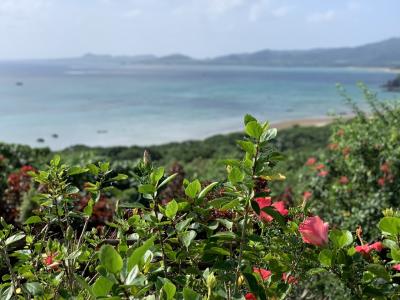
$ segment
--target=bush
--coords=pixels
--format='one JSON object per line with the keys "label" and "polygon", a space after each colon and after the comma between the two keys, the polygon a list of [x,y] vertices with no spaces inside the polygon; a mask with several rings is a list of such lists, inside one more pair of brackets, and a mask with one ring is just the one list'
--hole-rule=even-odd
{"label": "bush", "polygon": [[[178,173],[166,174],[164,168],[154,166],[146,153],[128,176],[112,170],[109,163],[90,163],[84,166],[71,166],[61,162],[60,156],[55,156],[45,170],[28,172],[36,183],[37,192],[32,198],[38,205],[33,214],[18,228],[1,220],[0,243],[2,279],[0,286],[1,299],[187,299],[284,299],[301,289],[317,276],[339,279],[351,298],[398,298],[400,294],[396,272],[400,270],[399,236],[400,232],[400,219],[396,211],[388,210],[378,226],[384,240],[366,243],[360,228],[354,236],[350,231],[336,229],[309,211],[310,201],[304,201],[298,206],[291,207],[284,201],[274,201],[270,196],[271,183],[286,179],[276,168],[283,158],[272,143],[277,132],[266,123],[260,123],[248,114],[245,118],[246,138],[236,142],[243,151],[242,159],[229,159],[224,161],[227,172],[227,180],[202,185],[199,180],[177,180]],[[101,224],[92,224],[95,208],[104,196],[110,199],[112,218]],[[120,194],[118,185],[131,190],[130,196]]]}
{"label": "bush", "polygon": [[365,89],[364,93],[372,111],[367,115],[355,106],[356,116],[349,121],[339,119],[333,126],[333,132],[326,150],[319,156],[310,158],[306,164],[300,180],[304,185],[299,184],[300,188],[312,197],[312,205],[316,212],[331,222],[349,229],[355,230],[358,225],[363,225],[364,232],[368,238],[378,238],[379,232],[374,222],[382,216],[381,207],[398,207],[400,203],[398,192],[400,188],[399,174],[400,166],[400,108],[397,103],[391,103],[379,102],[374,94]]}

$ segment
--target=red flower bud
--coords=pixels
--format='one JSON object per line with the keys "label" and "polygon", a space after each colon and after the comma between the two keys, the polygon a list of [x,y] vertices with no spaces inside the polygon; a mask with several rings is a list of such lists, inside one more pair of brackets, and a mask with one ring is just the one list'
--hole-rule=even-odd
{"label": "red flower bud", "polygon": [[311,166],[315,164],[317,160],[315,157],[312,157],[308,158],[308,159],[305,164],[307,166]]}
{"label": "red flower bud", "polygon": [[339,180],[340,184],[345,185],[349,183],[349,180],[347,176],[341,176]]}
{"label": "red flower bud", "polygon": [[248,300],[257,300],[256,296],[252,293],[248,293],[245,295],[245,299]]}
{"label": "red flower bud", "polygon": [[325,177],[330,173],[328,171],[324,170],[323,170],[317,174],[317,176],[321,177]]}
{"label": "red flower bud", "polygon": [[310,191],[305,191],[303,194],[303,201],[308,201],[312,196],[312,192]]}

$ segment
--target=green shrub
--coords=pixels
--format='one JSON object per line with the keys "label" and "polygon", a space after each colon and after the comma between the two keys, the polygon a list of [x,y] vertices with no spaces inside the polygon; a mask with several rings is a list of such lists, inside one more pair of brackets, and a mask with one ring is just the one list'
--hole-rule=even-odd
{"label": "green shrub", "polygon": [[304,191],[312,192],[311,204],[317,213],[323,216],[331,222],[352,230],[356,229],[358,225],[363,225],[364,233],[371,238],[378,236],[378,230],[375,226],[375,221],[382,215],[380,210],[384,207],[399,207],[400,201],[399,195],[400,185],[399,177],[400,173],[400,108],[397,102],[381,102],[377,100],[375,95],[366,89],[364,89],[365,96],[370,106],[370,110],[368,114],[361,111],[358,107],[354,105],[356,116],[349,121],[338,119],[333,126],[333,132],[326,150],[320,155],[315,157],[316,162],[305,166],[298,187]]}
{"label": "green shrub", "polygon": [[[45,169],[38,171],[31,169],[29,174],[36,183],[29,185],[38,191],[30,194],[37,207],[21,226],[15,227],[0,219],[0,269],[2,273],[0,288],[1,299],[178,299],[283,299],[297,295],[307,295],[307,289],[314,278],[334,278],[344,290],[342,294],[354,299],[397,299],[400,295],[397,274],[400,269],[400,216],[395,210],[387,210],[378,227],[383,241],[366,242],[360,229],[354,234],[323,221],[319,216],[310,214],[310,201],[304,201],[297,206],[288,207],[286,201],[274,201],[270,196],[271,182],[280,182],[286,178],[276,168],[284,158],[272,143],[277,133],[267,122],[261,123],[248,114],[244,121],[246,137],[236,142],[242,150],[242,159],[228,159],[224,161],[227,179],[202,185],[200,181],[183,179],[181,170],[176,167],[177,173],[167,174],[164,168],[154,166],[146,152],[128,176],[117,172],[107,163],[90,163],[83,166],[72,166],[62,162],[57,154]],[[101,226],[92,224],[96,208],[104,197],[110,198],[108,210],[112,217],[105,220]],[[118,186],[135,191],[122,196]],[[326,293],[329,285],[319,282],[324,289],[319,295]]]}

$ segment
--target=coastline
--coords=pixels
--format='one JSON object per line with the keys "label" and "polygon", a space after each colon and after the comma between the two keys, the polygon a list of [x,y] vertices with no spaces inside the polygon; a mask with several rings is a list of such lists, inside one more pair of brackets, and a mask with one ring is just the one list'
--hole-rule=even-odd
{"label": "coastline", "polygon": [[[192,142],[201,142],[211,138],[215,136],[222,135],[228,135],[242,132],[236,128],[230,128],[232,129],[225,130],[200,138],[195,137],[177,141],[173,141],[156,144],[141,145],[139,144],[124,144],[103,146],[99,145],[95,145],[75,144],[67,146],[62,148],[56,149],[49,147],[51,150],[56,152],[63,151],[80,146],[91,148],[105,148],[121,147],[125,148],[134,147],[155,147],[165,145],[179,143]],[[324,117],[314,117],[307,118],[288,120],[273,122],[270,125],[271,128],[275,128],[281,130],[290,129],[296,127],[323,127],[328,125],[334,122],[338,117],[332,116],[328,116]],[[29,146],[21,143],[11,143],[4,141],[0,141],[2,143],[10,145],[14,145]],[[351,119],[354,115],[344,115],[339,117],[346,120]],[[30,146],[32,149],[37,149],[46,148],[49,146],[43,145],[45,147],[35,146]]]}
{"label": "coastline", "polygon": [[360,66],[362,67],[356,66],[349,66],[347,67],[343,67],[350,70],[356,70],[372,72],[377,72],[394,73],[400,73],[400,68],[396,67],[366,67]]}
{"label": "coastline", "polygon": [[288,129],[297,126],[303,127],[307,127],[311,126],[320,127],[325,126],[333,122],[335,118],[331,117],[326,117],[322,118],[312,118],[302,119],[283,121],[270,124],[272,125],[270,126],[279,129]]}
{"label": "coastline", "polygon": [[[322,127],[330,124],[334,122],[337,118],[338,117],[321,117],[317,118],[310,118],[291,120],[284,121],[272,123],[271,126],[272,127],[279,129],[289,129],[296,126],[305,127]],[[348,115],[344,116],[340,116],[340,118],[347,120],[353,118],[353,115]]]}

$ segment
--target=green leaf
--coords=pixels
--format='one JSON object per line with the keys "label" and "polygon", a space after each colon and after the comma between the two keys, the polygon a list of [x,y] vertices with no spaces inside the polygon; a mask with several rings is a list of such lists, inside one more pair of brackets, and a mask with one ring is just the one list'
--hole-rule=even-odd
{"label": "green leaf", "polygon": [[100,170],[102,173],[106,173],[109,169],[110,163],[108,162],[103,162],[105,163],[100,163],[99,168],[100,166]]}
{"label": "green leaf", "polygon": [[274,139],[277,135],[277,129],[275,128],[270,128],[272,129],[268,129],[265,133],[266,134],[263,134],[262,140],[264,141],[268,141]]}
{"label": "green leaf", "polygon": [[42,286],[41,286],[39,282],[27,282],[29,283],[25,283],[23,286],[30,295],[35,296],[41,296],[44,294],[44,290]]}
{"label": "green leaf", "polygon": [[189,288],[185,287],[183,290],[183,299],[186,300],[200,300],[202,299],[201,295]]}
{"label": "green leaf", "polygon": [[114,283],[107,278],[103,276],[100,276],[95,282],[92,287],[93,294],[97,297],[104,297],[108,295],[112,288],[114,284]]}
{"label": "green leaf", "polygon": [[151,184],[143,184],[145,185],[140,185],[139,188],[139,192],[143,194],[152,194],[156,191],[155,187]]}
{"label": "green leaf", "polygon": [[32,216],[28,218],[24,223],[26,225],[36,224],[42,222],[42,219],[38,216]]}
{"label": "green leaf", "polygon": [[324,249],[319,253],[319,257],[318,257],[321,264],[322,265],[326,267],[330,267],[332,264],[333,259],[333,255],[332,251],[328,249]]}
{"label": "green leaf", "polygon": [[210,247],[206,249],[205,248],[205,252],[208,254],[214,254],[226,256],[230,256],[232,254],[229,251],[222,248],[216,247]]}
{"label": "green leaf", "polygon": [[192,220],[192,218],[187,218],[189,219],[184,219],[184,220],[178,223],[177,223],[175,227],[178,232],[182,231],[183,230],[189,225]]}
{"label": "green leaf", "polygon": [[173,219],[178,211],[178,207],[179,208],[177,203],[174,199],[167,204],[167,205],[165,209],[165,214],[169,219]]}
{"label": "green leaf", "polygon": [[85,278],[77,274],[74,275],[76,281],[78,282],[81,287],[82,288],[86,290],[92,297],[96,297],[95,296],[92,290],[92,289],[87,282]]}
{"label": "green leaf", "polygon": [[196,236],[198,234],[195,231],[191,230],[190,231],[184,232],[179,235],[179,238],[186,248],[188,248]]}
{"label": "green leaf", "polygon": [[226,219],[218,218],[219,219],[215,219],[229,230],[231,230],[233,226],[233,222],[230,221]]}
{"label": "green leaf", "polygon": [[185,194],[190,198],[194,199],[196,196],[201,190],[201,185],[199,180],[196,180],[192,182],[185,188]]}
{"label": "green leaf", "polygon": [[24,238],[25,238],[25,234],[21,232],[20,232],[6,239],[5,244],[8,245],[9,245],[18,241]]}
{"label": "green leaf", "polygon": [[119,173],[118,175],[110,179],[110,181],[122,181],[128,179],[128,176],[124,174]]}
{"label": "green leaf", "polygon": [[92,216],[94,203],[93,199],[89,199],[89,200],[86,206],[83,210],[84,215],[88,217]]}
{"label": "green leaf", "polygon": [[119,204],[119,207],[122,208],[138,208],[145,209],[146,207],[142,204],[139,202],[123,202]]}
{"label": "green leaf", "polygon": [[344,230],[340,230],[334,229],[330,231],[329,236],[329,237],[333,244],[337,249],[340,249],[347,246],[351,245],[353,242],[353,237],[350,231]]}
{"label": "green leaf", "polygon": [[387,281],[390,281],[390,276],[386,270],[384,266],[377,264],[371,264],[367,266],[367,270],[374,274],[376,277],[381,278]]}
{"label": "green leaf", "polygon": [[93,175],[97,176],[99,174],[100,170],[96,165],[92,164],[88,164],[87,167],[88,168],[90,173]]}
{"label": "green leaf", "polygon": [[14,288],[12,285],[8,287],[0,290],[0,299],[9,300],[12,298],[14,292]]}
{"label": "green leaf", "polygon": [[228,175],[228,179],[231,183],[236,184],[234,183],[242,182],[244,178],[244,174],[242,172],[239,168],[233,167],[229,173]]}
{"label": "green leaf", "polygon": [[220,197],[222,198],[217,198],[213,200],[208,201],[207,204],[211,207],[216,208],[220,208],[224,205],[230,202],[231,200],[231,198],[227,197]]}
{"label": "green leaf", "polygon": [[169,176],[161,182],[158,186],[158,188],[160,188],[167,184],[175,178],[175,177],[179,174],[175,173]]}
{"label": "green leaf", "polygon": [[176,288],[174,284],[171,281],[167,280],[166,281],[163,286],[162,291],[165,293],[166,297],[167,300],[171,300],[174,299],[174,296],[176,292]]}
{"label": "green leaf", "polygon": [[236,234],[232,232],[227,231],[225,232],[219,232],[211,236],[211,238],[216,238],[220,240],[235,240],[237,238]]}
{"label": "green leaf", "polygon": [[352,256],[356,254],[357,252],[354,247],[350,247],[347,251],[347,255]]}
{"label": "green leaf", "polygon": [[260,124],[256,121],[251,121],[247,123],[245,127],[245,132],[251,137],[258,139],[260,138],[263,132],[263,130]]}
{"label": "green leaf", "polygon": [[146,252],[147,251],[152,247],[154,243],[155,238],[154,236],[145,242],[144,241],[143,245],[135,249],[132,253],[128,259],[128,272],[130,272],[135,265],[139,265]]}
{"label": "green leaf", "polygon": [[397,249],[393,248],[392,247],[391,252],[392,259],[398,262],[400,262],[400,249]]}
{"label": "green leaf", "polygon": [[248,141],[244,141],[239,140],[237,143],[242,149],[252,157],[254,157],[254,156],[256,152],[256,147],[252,142]]}
{"label": "green leaf", "polygon": [[103,245],[100,250],[99,258],[101,263],[106,269],[108,271],[111,273],[117,273],[122,270],[123,265],[123,261],[121,257],[117,251],[112,246],[108,245]]}
{"label": "green leaf", "polygon": [[139,269],[137,265],[136,264],[128,274],[125,280],[125,285],[132,285],[139,272]]}
{"label": "green leaf", "polygon": [[246,126],[249,122],[253,121],[257,121],[256,118],[255,118],[251,115],[250,114],[246,114],[244,118],[244,123]]}
{"label": "green leaf", "polygon": [[400,218],[394,217],[385,217],[383,218],[382,218],[378,225],[378,226],[384,234],[388,234],[393,236],[397,236],[400,232]]}
{"label": "green leaf", "polygon": [[260,208],[259,204],[255,201],[251,200],[250,204],[255,213],[258,215],[260,214]]}
{"label": "green leaf", "polygon": [[53,166],[58,166],[61,160],[61,159],[60,155],[55,155],[51,161],[50,164]]}
{"label": "green leaf", "polygon": [[225,159],[220,161],[221,163],[222,164],[226,166],[239,167],[241,166],[241,162],[239,160],[235,159]]}
{"label": "green leaf", "polygon": [[240,205],[240,200],[238,199],[234,199],[236,200],[233,200],[225,204],[221,207],[221,210],[225,211],[227,210],[234,209]]}
{"label": "green leaf", "polygon": [[83,168],[79,166],[73,166],[68,169],[68,175],[71,175],[69,176],[85,173],[89,171],[89,169],[87,168]]}
{"label": "green leaf", "polygon": [[271,152],[273,153],[269,154],[268,159],[271,161],[282,161],[286,159],[286,156],[283,154],[279,152]]}
{"label": "green leaf", "polygon": [[65,189],[66,194],[75,194],[79,193],[79,188],[78,188],[75,186],[69,185],[71,186],[67,186],[66,191]]}
{"label": "green leaf", "polygon": [[163,177],[165,171],[163,167],[160,167],[156,169],[150,174],[150,177],[152,184],[156,186],[161,178]]}
{"label": "green leaf", "polygon": [[214,182],[210,184],[206,187],[199,193],[198,198],[204,198],[217,184],[218,186],[218,182]]}
{"label": "green leaf", "polygon": [[310,277],[311,276],[322,273],[327,272],[327,270],[323,268],[313,268],[309,270],[308,269],[307,273]]}
{"label": "green leaf", "polygon": [[78,258],[82,253],[82,251],[80,250],[76,250],[72,252],[66,257],[66,259],[70,260],[74,259],[73,260]]}
{"label": "green leaf", "polygon": [[384,239],[383,242],[384,248],[395,249],[399,249],[399,247],[396,242],[396,241],[389,239]]}
{"label": "green leaf", "polygon": [[92,198],[94,195],[94,202],[97,203],[99,202],[97,201],[99,201],[101,197],[101,193],[98,191],[94,192],[92,192]]}

